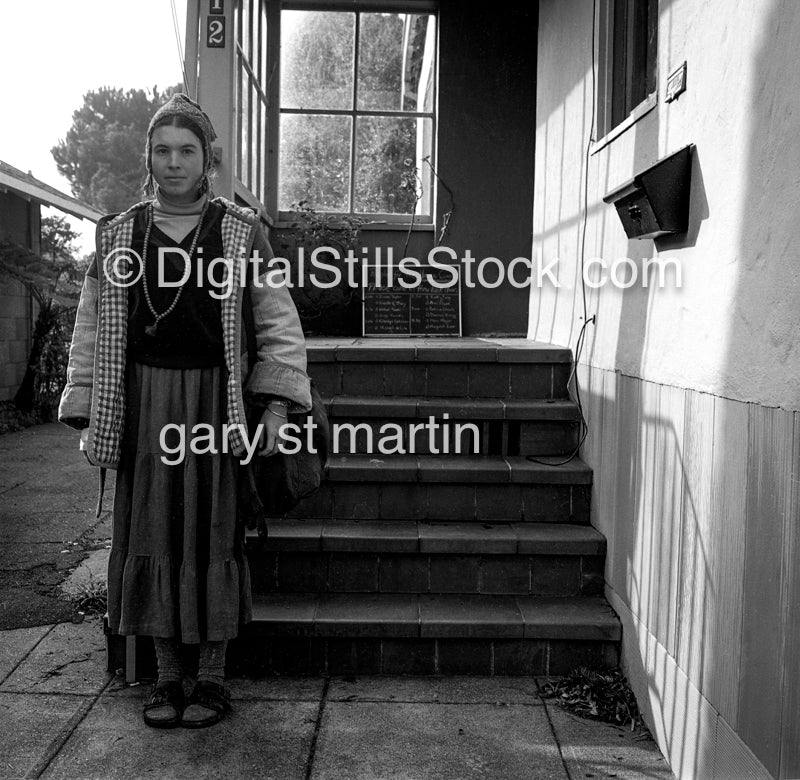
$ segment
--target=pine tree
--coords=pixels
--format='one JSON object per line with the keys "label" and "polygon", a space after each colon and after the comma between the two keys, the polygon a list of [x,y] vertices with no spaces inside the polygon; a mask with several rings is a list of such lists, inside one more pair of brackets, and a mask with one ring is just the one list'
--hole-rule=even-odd
{"label": "pine tree", "polygon": [[151,117],[167,98],[183,88],[179,85],[160,93],[156,86],[151,91],[142,89],[124,90],[104,87],[85,93],[83,105],[73,113],[73,123],[65,138],[59,141],[51,151],[60,173],[70,181],[73,195],[106,212],[120,212],[141,199],[141,189],[145,176],[144,152],[146,133]]}

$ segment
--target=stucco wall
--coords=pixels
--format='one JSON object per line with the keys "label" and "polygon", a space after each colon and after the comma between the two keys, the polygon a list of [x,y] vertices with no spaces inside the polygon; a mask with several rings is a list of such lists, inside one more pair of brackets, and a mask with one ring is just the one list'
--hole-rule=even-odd
{"label": "stucco wall", "polygon": [[[661,747],[679,778],[800,777],[800,618],[800,491],[800,380],[800,273],[794,243],[800,175],[800,72],[791,64],[800,43],[800,5],[786,0],[659,0],[659,101],[655,109],[585,161],[592,111],[592,4],[586,0],[540,0],[540,17],[533,248],[545,265],[557,257],[560,289],[548,283],[531,294],[529,337],[574,347],[583,315],[579,262],[583,222],[584,175],[588,180],[585,258],[676,258],[682,269],[682,287],[587,290],[587,313],[598,321],[589,328],[580,373],[590,433],[581,455],[594,469],[592,521],[608,538],[607,596],[623,620],[623,659]],[[601,197],[657,160],[690,143],[695,144],[689,232],[671,240],[627,240],[614,210]],[[686,59],[688,90],[674,103],[663,103],[666,75]]]}
{"label": "stucco wall", "polygon": [[[588,329],[585,359],[591,365],[673,385],[794,410],[800,408],[800,268],[796,243],[800,165],[800,71],[789,62],[800,44],[800,3],[772,0],[754,3],[743,0],[662,0],[659,5],[658,106],[605,148],[589,157],[586,259],[599,255],[611,263],[615,258],[674,257],[682,264],[683,288],[617,290],[611,286],[588,292],[589,314],[597,314],[597,325]],[[584,161],[593,94],[591,74],[592,4],[585,0],[543,1],[541,5],[533,233],[535,250],[540,249],[545,263],[559,257],[560,291],[547,284],[531,293],[529,336],[560,344],[574,344],[579,327],[578,259],[582,221]],[[602,196],[657,160],[690,143],[696,144],[689,233],[676,240],[627,240],[614,209],[602,202]],[[670,105],[663,101],[667,74],[685,59],[688,64],[688,90]]]}

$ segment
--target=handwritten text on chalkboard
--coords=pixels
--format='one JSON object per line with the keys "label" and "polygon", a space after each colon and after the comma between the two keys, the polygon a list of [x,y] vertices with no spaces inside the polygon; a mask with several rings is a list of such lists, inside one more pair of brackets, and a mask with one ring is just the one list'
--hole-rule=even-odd
{"label": "handwritten text on chalkboard", "polygon": [[453,284],[454,274],[459,272],[458,266],[451,266],[445,269],[430,265],[417,266],[420,278],[415,286],[403,286],[397,278],[388,283],[377,266],[366,266],[365,281],[363,292],[363,332],[364,336],[420,335],[461,336],[461,312],[460,275],[457,283]]}

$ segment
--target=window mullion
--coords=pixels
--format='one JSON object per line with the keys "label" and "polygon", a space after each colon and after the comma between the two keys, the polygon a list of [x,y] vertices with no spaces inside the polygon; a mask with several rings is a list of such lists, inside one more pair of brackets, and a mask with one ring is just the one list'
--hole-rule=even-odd
{"label": "window mullion", "polygon": [[435,16],[436,34],[434,42],[433,69],[433,80],[431,104],[433,111],[431,118],[431,132],[430,155],[431,168],[430,175],[430,184],[431,196],[428,205],[428,216],[435,224],[438,202],[438,182],[435,175],[437,168],[438,137],[437,122],[438,109],[439,57],[439,36],[440,32],[438,16]]}
{"label": "window mullion", "polygon": [[[256,72],[251,63],[247,59],[245,55],[241,59],[242,65],[254,81],[253,85],[257,92],[265,102],[268,102],[268,97],[264,90],[261,80],[257,77]],[[243,49],[237,42],[237,53],[243,56]]]}
{"label": "window mullion", "polygon": [[281,122],[280,99],[280,77],[281,8],[278,3],[266,3],[268,80],[266,84],[268,136],[267,169],[266,173],[267,209],[269,213],[277,218],[279,207],[279,188],[280,126]]}
{"label": "window mullion", "polygon": [[436,158],[437,146],[436,142],[437,132],[436,118],[433,117],[431,123],[431,139],[429,161],[430,159],[430,198],[427,209],[429,213],[423,216],[429,216],[435,223],[437,203],[438,182],[434,173],[437,169],[437,162]]}
{"label": "window mullion", "polygon": [[358,73],[360,38],[360,25],[361,13],[355,13],[355,29],[353,63],[353,98],[351,116],[351,126],[350,165],[348,212],[354,213],[355,175],[356,126],[356,117],[358,102]]}
{"label": "window mullion", "polygon": [[421,112],[378,110],[373,109],[367,110],[358,110],[354,112],[352,109],[333,109],[321,108],[317,109],[309,108],[281,108],[281,113],[285,114],[308,115],[319,115],[350,116],[355,113],[360,117],[386,117],[402,119],[415,118],[425,119],[426,118],[432,119],[436,116],[431,112]]}

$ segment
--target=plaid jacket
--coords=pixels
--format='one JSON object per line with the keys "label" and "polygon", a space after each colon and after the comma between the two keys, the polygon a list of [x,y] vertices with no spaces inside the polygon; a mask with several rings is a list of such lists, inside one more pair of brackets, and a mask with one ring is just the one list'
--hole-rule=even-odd
{"label": "plaid jacket", "polygon": [[[68,424],[79,418],[89,419],[87,455],[92,464],[115,469],[120,457],[125,407],[125,375],[127,344],[128,290],[118,280],[126,268],[135,275],[138,269],[126,253],[131,247],[135,216],[148,203],[140,203],[120,215],[105,217],[97,224],[96,266],[87,273],[82,289],[70,351],[66,385],[59,405],[59,420]],[[239,424],[246,424],[243,391],[279,396],[290,400],[293,412],[311,409],[310,387],[306,369],[305,342],[297,313],[287,287],[267,284],[261,274],[261,284],[250,284],[256,336],[257,362],[247,377],[246,343],[242,336],[243,269],[251,278],[250,263],[234,262],[229,270],[233,276],[232,293],[221,300],[221,309],[225,363],[228,370],[227,387],[227,417],[230,449],[238,456],[245,451]],[[271,251],[255,214],[223,198],[215,198],[213,202],[226,208],[221,227],[225,259],[249,259],[255,244],[263,258],[270,259]]]}

